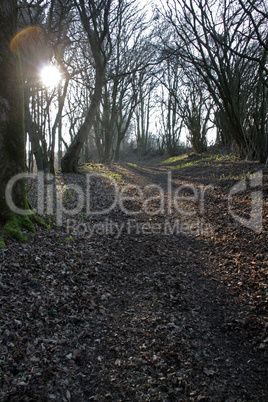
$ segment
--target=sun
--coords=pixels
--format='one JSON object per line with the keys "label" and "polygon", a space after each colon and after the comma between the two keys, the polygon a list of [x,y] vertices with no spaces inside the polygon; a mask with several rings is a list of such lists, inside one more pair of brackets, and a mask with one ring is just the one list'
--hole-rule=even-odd
{"label": "sun", "polygon": [[41,80],[43,84],[47,87],[56,87],[62,79],[61,73],[57,67],[52,65],[48,65],[43,67],[40,73]]}

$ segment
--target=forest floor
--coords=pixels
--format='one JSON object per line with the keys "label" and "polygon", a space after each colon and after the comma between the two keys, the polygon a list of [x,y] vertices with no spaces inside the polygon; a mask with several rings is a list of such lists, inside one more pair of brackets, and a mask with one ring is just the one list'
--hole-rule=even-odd
{"label": "forest floor", "polygon": [[[44,198],[44,212],[48,212],[49,229],[38,228],[24,245],[7,238],[5,249],[0,252],[0,401],[264,401],[268,401],[268,280],[268,168],[258,163],[240,162],[233,157],[203,156],[183,157],[162,161],[83,166],[84,175],[57,175],[55,181],[48,179],[45,184]],[[42,211],[42,192],[32,180],[28,185],[29,199]],[[80,211],[84,198],[88,205]],[[58,196],[55,201],[55,186]]]}

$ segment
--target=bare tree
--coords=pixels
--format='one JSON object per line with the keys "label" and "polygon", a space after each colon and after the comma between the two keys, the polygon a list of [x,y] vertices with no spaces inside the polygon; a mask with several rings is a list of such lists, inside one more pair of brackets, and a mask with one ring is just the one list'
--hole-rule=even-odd
{"label": "bare tree", "polygon": [[139,102],[135,112],[136,116],[136,137],[138,150],[142,155],[146,155],[150,150],[150,119],[152,104],[151,98],[153,86],[153,82],[149,82],[146,87],[142,79],[141,79],[138,86],[139,88]]}
{"label": "bare tree", "polygon": [[[28,30],[33,31],[36,29],[44,37],[43,42],[44,46],[37,49],[34,61],[27,58],[22,57],[22,63],[24,80],[25,127],[31,143],[31,149],[35,157],[38,170],[48,170],[53,174],[55,170],[54,163],[55,154],[56,134],[58,129],[59,145],[59,150],[61,143],[61,127],[62,113],[70,77],[64,61],[64,55],[70,44],[68,37],[68,31],[70,28],[70,9],[69,0],[54,0],[48,3],[37,2],[34,7],[30,7],[27,0],[22,0],[22,6],[19,10],[19,23],[22,28],[31,25]],[[61,72],[63,83],[59,83],[57,88],[49,91],[41,82],[40,73],[42,68],[52,62],[56,63]],[[58,109],[54,121],[50,111],[51,104]],[[28,41],[33,41],[30,37]],[[34,71],[31,66],[35,66]]]}
{"label": "bare tree", "polygon": [[74,1],[74,3],[79,13],[81,21],[89,42],[94,61],[95,75],[95,86],[91,101],[90,107],[84,121],[70,146],[62,159],[61,166],[63,172],[77,172],[80,151],[94,122],[95,117],[99,107],[102,95],[102,90],[105,79],[105,73],[107,62],[111,54],[110,32],[109,21],[110,10],[111,4],[111,0],[98,1],[90,0],[86,4],[84,0]]}
{"label": "bare tree", "polygon": [[191,144],[193,149],[196,153],[200,154],[206,151],[207,147],[207,134],[210,127],[208,125],[212,108],[212,105],[206,97],[206,91],[200,84],[200,82],[191,82],[185,95],[183,110],[183,120],[188,130],[188,138]]}
{"label": "bare tree", "polygon": [[[211,95],[212,99],[225,120],[233,140],[241,157],[252,156],[252,150],[253,142],[249,134],[248,101],[252,100],[253,73],[256,69],[256,63],[249,64],[247,60],[239,55],[251,52],[251,42],[245,33],[247,28],[247,21],[245,21],[245,13],[241,13],[241,8],[237,8],[237,3],[231,0],[227,0],[222,3],[214,0],[189,0],[185,1],[174,0],[166,5],[165,19],[169,24],[172,33],[170,42],[166,44],[166,56],[174,58],[180,58],[184,61],[186,69],[190,69],[202,79]],[[266,150],[260,154],[256,145],[256,150],[258,158],[263,161],[267,155],[267,145]],[[264,131],[258,133],[261,142],[265,144]],[[262,107],[266,109],[264,97],[262,96]],[[256,85],[253,90],[258,90]],[[248,82],[249,77],[252,81]]]}
{"label": "bare tree", "polygon": [[138,82],[143,75],[143,80],[150,75],[150,67],[147,66],[151,62],[153,50],[150,46],[148,38],[149,36],[148,23],[144,22],[144,18],[143,11],[137,6],[135,1],[131,0],[119,0],[110,17],[114,22],[113,28],[111,34],[112,55],[107,63],[105,85],[104,83],[102,98],[98,115],[94,125],[94,134],[99,158],[102,162],[109,161],[113,159],[118,160],[120,149],[120,145],[129,129],[132,118],[139,98],[138,93]]}
{"label": "bare tree", "polygon": [[182,73],[182,69],[176,61],[171,61],[169,58],[163,61],[162,66],[162,73],[158,78],[161,84],[161,93],[157,99],[160,104],[161,113],[159,121],[161,129],[160,134],[163,140],[163,145],[166,149],[169,155],[173,156],[177,155],[180,137],[183,126],[183,120],[180,108],[181,98],[180,96],[182,84],[181,77]]}
{"label": "bare tree", "polygon": [[[261,0],[238,0],[241,7],[244,12],[248,18],[250,25],[250,29],[248,37],[252,40],[257,40],[262,48],[267,52],[268,50],[268,40],[267,29],[268,11],[267,4]],[[263,65],[267,74],[267,68]],[[245,55],[249,57],[251,55]],[[252,34],[254,31],[255,35]]]}

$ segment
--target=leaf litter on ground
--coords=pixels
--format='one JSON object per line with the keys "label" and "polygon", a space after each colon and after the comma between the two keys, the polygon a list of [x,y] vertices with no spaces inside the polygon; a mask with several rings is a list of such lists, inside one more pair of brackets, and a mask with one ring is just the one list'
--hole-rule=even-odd
{"label": "leaf litter on ground", "polygon": [[[0,401],[7,401],[75,401],[95,400],[132,401],[220,401],[267,400],[267,338],[267,278],[268,268],[267,245],[267,193],[263,193],[263,230],[259,234],[238,225],[228,213],[228,190],[240,177],[239,172],[263,169],[263,189],[267,188],[267,168],[255,164],[236,162],[236,180],[219,180],[226,171],[232,171],[234,164],[199,164],[172,171],[173,188],[191,183],[196,186],[214,184],[206,195],[204,222],[211,225],[212,231],[187,233],[163,232],[167,217],[160,213],[136,215],[130,231],[128,225],[129,218],[117,205],[108,216],[88,215],[83,210],[74,218],[81,229],[79,233],[67,232],[68,213],[64,214],[62,227],[58,225],[55,211],[46,217],[51,221],[49,230],[38,228],[36,235],[29,238],[29,242],[22,245],[7,239],[7,247],[0,253],[0,326]],[[148,164],[116,164],[99,166],[100,173],[112,174],[121,189],[128,184],[134,184],[144,188],[150,184],[158,184],[167,190],[167,165],[152,165]],[[91,210],[103,210],[113,202],[113,190],[110,179],[94,177],[91,184]],[[86,192],[86,178],[82,175],[59,175],[55,179],[59,190],[70,183],[78,185]],[[76,206],[77,198],[73,191],[65,190],[63,201],[66,211]],[[124,227],[120,235],[102,229],[108,220]],[[241,195],[236,207],[250,210],[250,198]],[[126,202],[126,208],[133,211],[141,210],[140,200]],[[29,195],[33,206],[37,199],[36,185],[31,182]],[[179,217],[175,215],[168,217],[171,229]],[[154,198],[151,208],[159,209],[159,205]],[[160,230],[150,231],[153,222]],[[134,195],[132,187],[129,196]]]}

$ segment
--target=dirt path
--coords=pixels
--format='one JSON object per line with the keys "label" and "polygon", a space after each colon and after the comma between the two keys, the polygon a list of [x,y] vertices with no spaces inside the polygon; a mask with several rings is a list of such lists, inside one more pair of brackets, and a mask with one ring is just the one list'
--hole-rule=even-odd
{"label": "dirt path", "polygon": [[[168,209],[168,192],[171,186],[173,193],[179,185],[190,183],[200,191],[199,184],[209,185],[210,178],[199,169],[200,176],[191,181],[192,174],[190,169],[183,175],[179,172],[173,172],[169,183],[168,168],[161,166],[148,166],[112,165],[101,170],[121,176],[120,187],[133,183],[141,189],[147,198],[158,195],[147,204],[148,210],[160,210],[156,215],[143,212],[136,216],[123,213],[117,206],[108,217],[96,217],[87,222],[95,235],[69,233],[68,237],[53,225],[49,233],[43,231],[28,244],[18,249],[12,241],[1,256],[1,277],[2,339],[0,346],[2,361],[0,365],[2,376],[2,401],[52,400],[71,401],[264,401],[268,400],[267,371],[267,324],[265,320],[266,305],[262,304],[262,293],[257,294],[240,285],[237,272],[231,265],[226,266],[227,239],[220,257],[218,243],[224,234],[220,232],[221,220],[213,225],[214,233],[188,232],[186,223],[198,219],[207,219],[212,215],[200,216],[200,205],[187,201],[188,207],[199,211],[193,216],[182,217],[173,205],[172,212],[168,217],[160,212],[161,194],[159,188],[144,188],[153,183],[164,189],[164,207]],[[128,211],[140,211],[145,201],[129,199],[123,203]],[[124,195],[137,196],[137,187],[127,188]],[[215,201],[216,192],[207,196],[211,203]],[[230,248],[240,244],[239,238]],[[246,282],[245,277],[240,273],[240,280]],[[186,211],[185,201],[180,210]],[[116,231],[120,224],[122,228],[120,233]]]}
{"label": "dirt path", "polygon": [[[169,232],[154,234],[151,226],[148,226],[148,234],[140,232],[120,239],[118,244],[113,243],[112,249],[122,248],[126,253],[126,257],[118,261],[118,273],[113,268],[112,277],[120,278],[110,290],[110,294],[115,294],[106,306],[115,318],[116,338],[112,335],[115,328],[109,333],[115,345],[120,338],[125,340],[120,348],[119,359],[122,370],[115,369],[115,389],[122,400],[224,400],[266,400],[268,396],[267,379],[267,356],[262,349],[257,349],[258,339],[250,339],[253,335],[248,321],[239,321],[238,311],[248,308],[238,304],[237,297],[232,297],[232,292],[227,292],[224,286],[211,275],[211,252],[204,238],[197,233],[197,240],[188,234],[184,235],[175,230],[174,235]],[[209,185],[209,179],[200,169],[193,183],[191,171],[184,175],[174,172],[168,177],[169,167],[144,165],[131,167],[113,166],[112,170],[121,175],[126,184],[131,182],[143,189],[152,183],[157,184],[165,190],[165,197],[169,186],[174,190],[177,186],[190,184],[198,190],[200,184]],[[173,208],[169,229],[174,231],[174,220],[183,218]],[[148,217],[141,215],[137,220],[141,228]],[[160,213],[155,220],[164,228],[163,217]],[[111,366],[106,368],[108,379],[104,375],[105,381],[109,382]],[[113,282],[108,271],[106,277],[108,286]],[[264,328],[256,326],[263,336]],[[183,223],[191,221],[191,217],[187,216]],[[141,377],[137,379],[137,365]],[[116,252],[111,254],[116,258]],[[126,388],[125,395],[123,384]]]}

